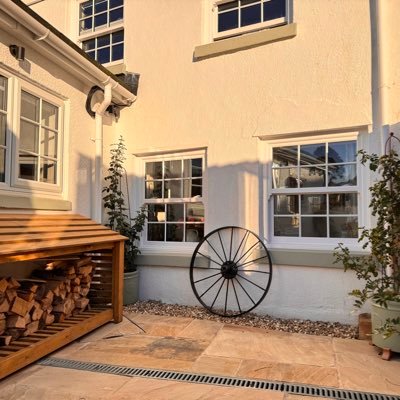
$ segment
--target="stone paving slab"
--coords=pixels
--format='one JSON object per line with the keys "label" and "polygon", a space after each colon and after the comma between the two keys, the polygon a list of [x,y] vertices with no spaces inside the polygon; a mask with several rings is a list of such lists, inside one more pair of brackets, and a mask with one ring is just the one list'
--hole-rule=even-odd
{"label": "stone paving slab", "polygon": [[[376,348],[363,341],[277,332],[256,328],[235,326],[213,321],[202,321],[186,318],[131,314],[130,318],[144,329],[146,334],[126,319],[120,324],[109,323],[51,355],[54,357],[75,360],[149,368],[291,382],[400,395],[400,355],[395,356],[390,363],[379,358]],[[0,382],[0,400],[35,399],[145,399],[267,399],[304,400],[304,397],[275,392],[268,392],[252,389],[233,388],[139,378],[133,378],[33,365]]]}

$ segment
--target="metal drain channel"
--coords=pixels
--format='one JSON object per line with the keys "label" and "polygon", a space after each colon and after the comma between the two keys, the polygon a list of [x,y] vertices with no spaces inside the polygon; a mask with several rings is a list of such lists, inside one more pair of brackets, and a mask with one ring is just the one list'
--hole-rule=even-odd
{"label": "metal drain channel", "polygon": [[219,376],[194,373],[132,367],[61,359],[53,357],[49,357],[39,360],[38,365],[56,367],[78,370],[111,374],[130,377],[142,377],[192,383],[198,383],[216,385],[228,387],[250,388],[277,391],[293,394],[309,396],[313,396],[344,400],[400,400],[400,396],[356,391],[302,384],[275,381]]}

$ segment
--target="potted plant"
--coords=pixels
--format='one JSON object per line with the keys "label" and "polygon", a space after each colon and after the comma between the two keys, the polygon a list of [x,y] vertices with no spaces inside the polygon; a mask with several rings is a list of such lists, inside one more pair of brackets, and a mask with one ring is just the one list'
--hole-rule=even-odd
{"label": "potted plant", "polygon": [[138,272],[135,263],[135,258],[140,252],[138,245],[140,234],[143,230],[147,216],[145,206],[141,207],[133,219],[130,214],[129,194],[128,197],[128,208],[125,203],[125,196],[122,187],[122,182],[125,177],[126,189],[128,193],[128,189],[126,173],[123,165],[126,158],[125,153],[126,149],[122,135],[117,144],[112,145],[109,169],[105,181],[109,184],[103,190],[103,200],[108,218],[107,226],[116,231],[127,238],[124,244],[124,304],[130,304],[138,301]]}
{"label": "potted plant", "polygon": [[355,306],[360,307],[367,301],[371,299],[372,343],[383,349],[382,358],[389,359],[392,351],[400,352],[400,161],[398,153],[391,147],[394,139],[399,140],[391,133],[390,137],[386,144],[386,154],[379,156],[375,154],[368,155],[364,150],[359,151],[362,165],[369,163],[370,170],[379,174],[378,180],[370,187],[371,197],[370,207],[372,214],[376,219],[375,227],[368,229],[362,229],[359,241],[364,243],[363,248],[368,248],[370,252],[368,256],[352,256],[348,248],[340,244],[335,250],[336,262],[342,262],[345,270],[351,270],[355,272],[358,279],[363,280],[365,284],[363,288],[353,290],[350,294],[356,297]]}

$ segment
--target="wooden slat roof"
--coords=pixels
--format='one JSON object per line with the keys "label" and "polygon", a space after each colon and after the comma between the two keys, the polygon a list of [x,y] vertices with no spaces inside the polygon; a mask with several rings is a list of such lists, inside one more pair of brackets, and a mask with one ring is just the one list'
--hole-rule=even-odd
{"label": "wooden slat roof", "polygon": [[126,238],[106,227],[84,216],[73,214],[43,215],[20,214],[0,214],[0,262],[9,260],[11,255],[42,252],[48,251],[61,248],[69,248],[88,245],[98,245],[117,242],[127,239]]}

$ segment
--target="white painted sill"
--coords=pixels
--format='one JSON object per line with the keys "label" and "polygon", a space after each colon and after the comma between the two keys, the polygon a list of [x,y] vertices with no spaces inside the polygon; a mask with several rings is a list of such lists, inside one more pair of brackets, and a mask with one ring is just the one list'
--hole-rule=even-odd
{"label": "white painted sill", "polygon": [[35,195],[18,195],[0,194],[0,209],[18,209],[37,210],[60,211],[71,211],[72,207],[72,203],[66,200],[54,198],[42,197]]}
{"label": "white painted sill", "polygon": [[230,53],[258,46],[265,44],[288,39],[295,37],[297,34],[297,25],[294,23],[271,28],[263,29],[259,31],[248,33],[201,45],[195,47],[193,57],[195,61]]}

